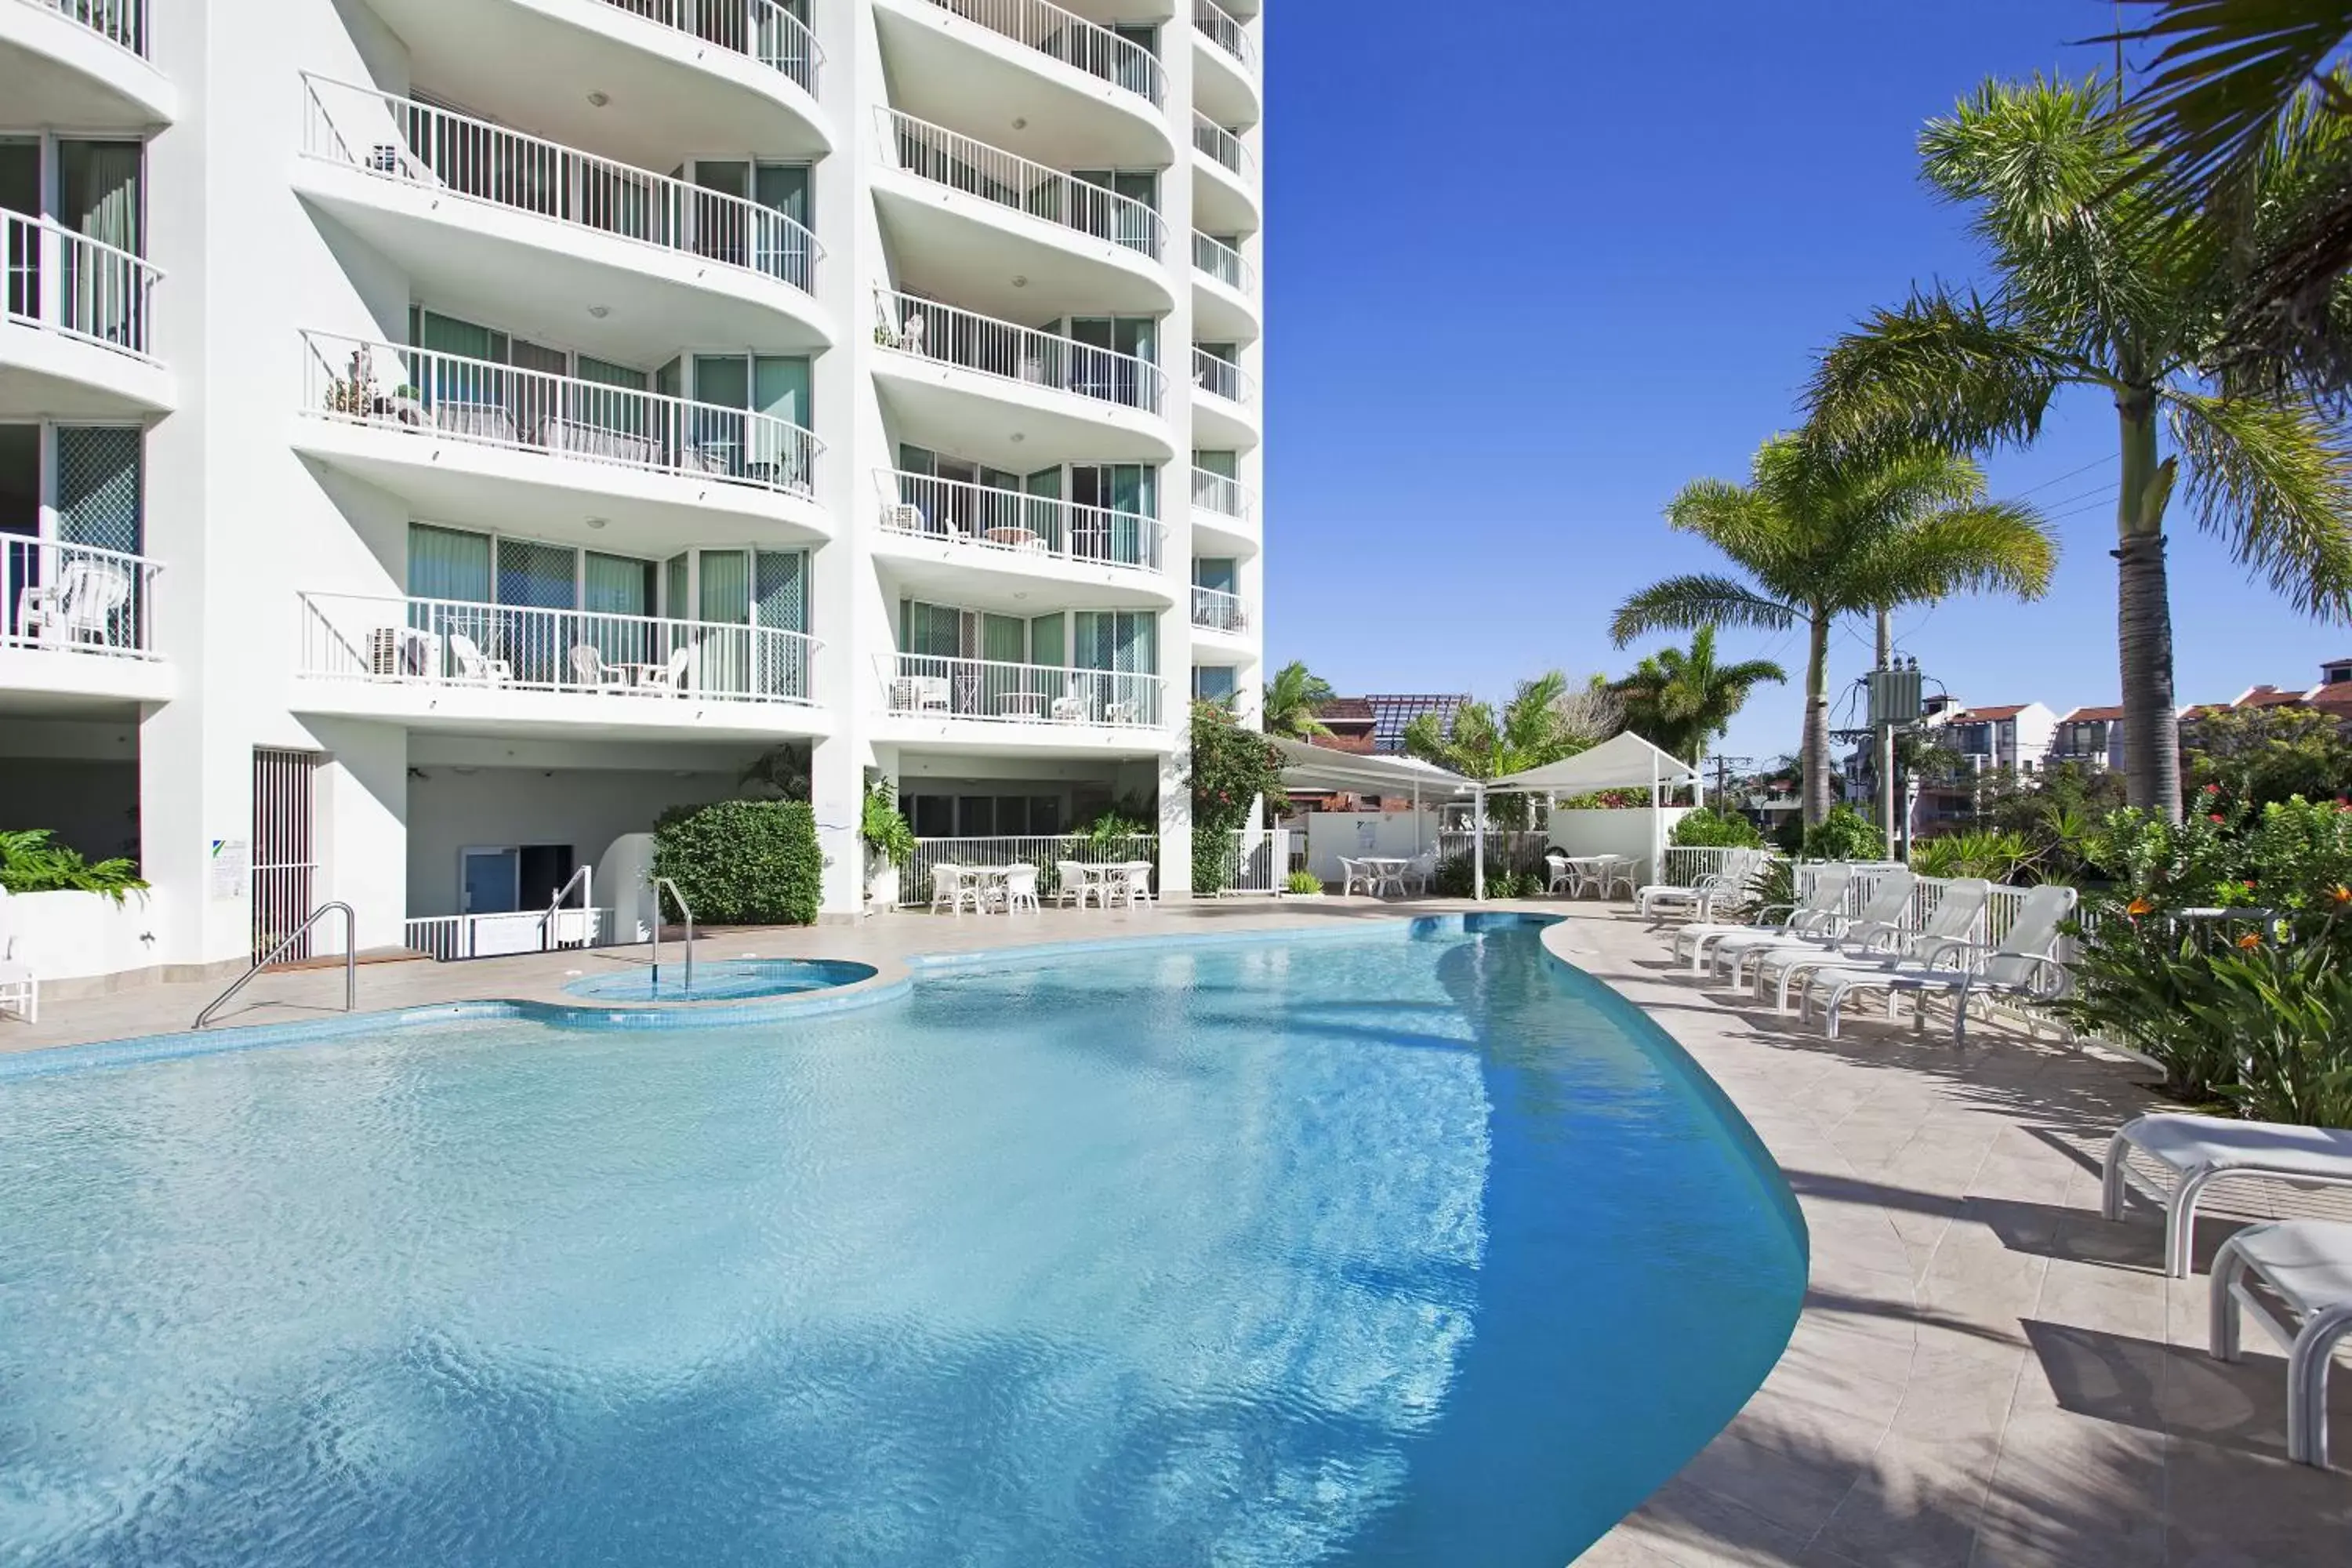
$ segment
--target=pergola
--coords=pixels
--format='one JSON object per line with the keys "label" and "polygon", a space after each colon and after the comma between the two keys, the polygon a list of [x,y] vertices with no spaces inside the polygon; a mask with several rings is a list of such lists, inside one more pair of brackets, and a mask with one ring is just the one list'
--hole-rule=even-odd
{"label": "pergola", "polygon": [[1395,754],[1343,752],[1284,736],[1266,736],[1285,760],[1281,776],[1286,786],[1384,795],[1405,794],[1412,800],[1417,824],[1422,798],[1480,792],[1479,784],[1421,759]]}

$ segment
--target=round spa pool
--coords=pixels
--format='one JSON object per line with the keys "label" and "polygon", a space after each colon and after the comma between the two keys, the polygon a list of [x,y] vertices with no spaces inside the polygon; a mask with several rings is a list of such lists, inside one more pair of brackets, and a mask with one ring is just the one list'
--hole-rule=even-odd
{"label": "round spa pool", "polygon": [[698,960],[693,966],[691,988],[688,988],[686,966],[674,959],[663,964],[657,989],[650,967],[633,966],[570,982],[563,988],[568,994],[602,1002],[704,1002],[772,997],[839,987],[871,979],[877,972],[872,965],[848,961],[794,959]]}

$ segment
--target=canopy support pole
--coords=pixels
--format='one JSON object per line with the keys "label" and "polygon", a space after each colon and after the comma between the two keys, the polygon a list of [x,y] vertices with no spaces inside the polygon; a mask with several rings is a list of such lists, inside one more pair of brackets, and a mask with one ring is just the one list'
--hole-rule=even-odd
{"label": "canopy support pole", "polygon": [[1473,784],[1472,789],[1474,800],[1474,900],[1483,901],[1486,896],[1484,872],[1484,843],[1486,828],[1486,793],[1483,784]]}
{"label": "canopy support pole", "polygon": [[1656,753],[1651,755],[1650,816],[1653,854],[1650,860],[1648,879],[1654,883],[1664,881],[1663,853],[1664,844],[1660,779]]}

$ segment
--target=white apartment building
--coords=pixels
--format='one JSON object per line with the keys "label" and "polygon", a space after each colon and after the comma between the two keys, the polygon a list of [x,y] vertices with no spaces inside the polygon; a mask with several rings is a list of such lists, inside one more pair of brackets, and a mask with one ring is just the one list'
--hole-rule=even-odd
{"label": "white apartment building", "polygon": [[530,907],[664,810],[735,795],[749,771],[805,771],[827,855],[826,912],[862,907],[859,796],[869,777],[893,780],[925,835],[1057,832],[1118,801],[1156,802],[1164,892],[1189,885],[1189,805],[1178,765],[1189,696],[1255,692],[1261,653],[1261,96],[1257,0],[0,0],[0,179],[8,283],[0,360],[0,828],[50,826],[88,854],[136,853],[149,879],[152,963],[226,965],[324,900],[353,904],[362,948],[401,944],[417,921]]}

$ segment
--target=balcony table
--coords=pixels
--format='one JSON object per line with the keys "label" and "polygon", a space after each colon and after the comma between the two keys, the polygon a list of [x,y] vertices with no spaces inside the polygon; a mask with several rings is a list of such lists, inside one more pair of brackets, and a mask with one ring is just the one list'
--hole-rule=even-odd
{"label": "balcony table", "polygon": [[982,536],[988,542],[1025,550],[1041,550],[1045,548],[1045,542],[1042,536],[1025,527],[1014,525],[1003,525],[988,528]]}
{"label": "balcony table", "polygon": [[1031,721],[1043,720],[1046,698],[1043,692],[1023,690],[1002,693],[995,699],[999,715]]}

